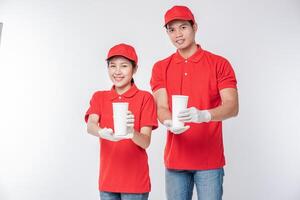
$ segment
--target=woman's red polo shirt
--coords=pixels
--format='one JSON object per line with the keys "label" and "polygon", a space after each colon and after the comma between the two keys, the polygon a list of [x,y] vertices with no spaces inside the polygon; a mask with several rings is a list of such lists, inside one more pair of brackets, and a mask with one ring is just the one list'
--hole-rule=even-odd
{"label": "woman's red polo shirt", "polygon": [[[149,192],[151,188],[149,174],[148,159],[146,151],[142,148],[133,143],[133,141],[129,139],[116,142],[112,142],[104,139],[100,139],[100,166],[99,189],[101,191],[129,193],[142,193]],[[140,131],[141,127],[150,126],[154,129],[157,128],[157,118],[155,102],[151,94],[148,92],[140,90],[133,84],[129,90],[122,95],[118,95],[113,88],[109,91],[99,91],[94,93],[90,102],[90,106],[85,115],[85,119],[87,122],[89,114],[95,114],[99,115],[99,126],[102,128],[113,128],[113,123],[112,102],[129,102],[129,110],[134,114],[135,120],[134,126],[135,130]]]}

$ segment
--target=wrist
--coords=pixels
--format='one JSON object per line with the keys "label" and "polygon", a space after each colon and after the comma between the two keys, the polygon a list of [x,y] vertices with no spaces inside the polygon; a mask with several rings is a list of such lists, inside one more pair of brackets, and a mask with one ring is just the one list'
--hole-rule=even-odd
{"label": "wrist", "polygon": [[165,120],[164,120],[162,124],[167,128],[167,129],[172,127],[172,119],[167,119]]}
{"label": "wrist", "polygon": [[210,122],[212,118],[211,113],[210,114],[209,110],[203,110],[204,122]]}
{"label": "wrist", "polygon": [[132,134],[131,139],[132,139],[136,136],[137,132],[137,131],[134,130]]}
{"label": "wrist", "polygon": [[100,138],[104,137],[103,136],[103,130],[105,129],[101,129],[101,128],[97,130],[97,136]]}

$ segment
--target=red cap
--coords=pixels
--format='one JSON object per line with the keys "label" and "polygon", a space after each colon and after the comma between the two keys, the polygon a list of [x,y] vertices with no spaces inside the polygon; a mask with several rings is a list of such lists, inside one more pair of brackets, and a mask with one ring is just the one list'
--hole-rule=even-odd
{"label": "red cap", "polygon": [[189,21],[192,20],[194,24],[195,22],[194,16],[193,14],[189,8],[185,6],[174,6],[166,12],[164,17],[165,21],[165,25],[167,25],[170,21],[177,20],[185,20]]}
{"label": "red cap", "polygon": [[134,61],[137,65],[138,59],[138,58],[134,48],[132,46],[122,43],[117,45],[116,45],[112,47],[109,51],[106,59],[108,60],[110,58],[114,56],[122,56],[128,59]]}

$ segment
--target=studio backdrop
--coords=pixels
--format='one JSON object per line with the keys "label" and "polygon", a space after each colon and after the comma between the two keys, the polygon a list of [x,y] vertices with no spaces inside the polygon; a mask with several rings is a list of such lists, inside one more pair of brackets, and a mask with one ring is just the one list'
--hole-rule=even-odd
{"label": "studio backdrop", "polygon": [[[193,1],[163,1],[155,0],[149,1],[51,0],[6,1],[0,0],[0,70],[0,110],[1,114],[0,137],[0,200],[69,200],[98,199],[99,194],[97,188],[99,161],[99,146],[97,138],[86,133],[84,115],[93,91],[110,89],[111,83],[108,77],[105,59],[108,49],[114,45],[122,42],[131,44],[135,47],[139,57],[139,67],[134,79],[140,89],[150,91],[149,81],[153,64],[158,60],[164,58],[176,51],[169,39],[163,26],[163,16],[166,10],[175,4],[188,5],[194,13],[199,28],[196,37],[197,42],[202,48],[227,58],[231,63],[237,75],[240,106],[239,116],[224,122],[223,133],[226,159],[223,200],[300,200],[300,130],[299,126],[300,112],[300,2],[296,0],[255,0],[251,1],[239,0],[218,1],[214,0]],[[161,125],[153,133],[151,144],[148,150],[152,189],[149,200],[165,200],[165,196],[163,155],[166,136],[166,129]]]}

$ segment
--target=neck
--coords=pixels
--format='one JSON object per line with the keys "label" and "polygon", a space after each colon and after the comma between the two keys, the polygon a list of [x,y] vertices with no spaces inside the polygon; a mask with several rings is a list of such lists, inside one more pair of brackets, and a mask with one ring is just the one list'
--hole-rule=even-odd
{"label": "neck", "polygon": [[197,48],[198,48],[196,43],[194,43],[189,46],[183,49],[178,49],[178,51],[182,57],[186,59],[193,55],[197,50]]}
{"label": "neck", "polygon": [[121,95],[128,91],[130,89],[131,85],[131,83],[128,84],[122,87],[115,87],[115,90],[117,94]]}

